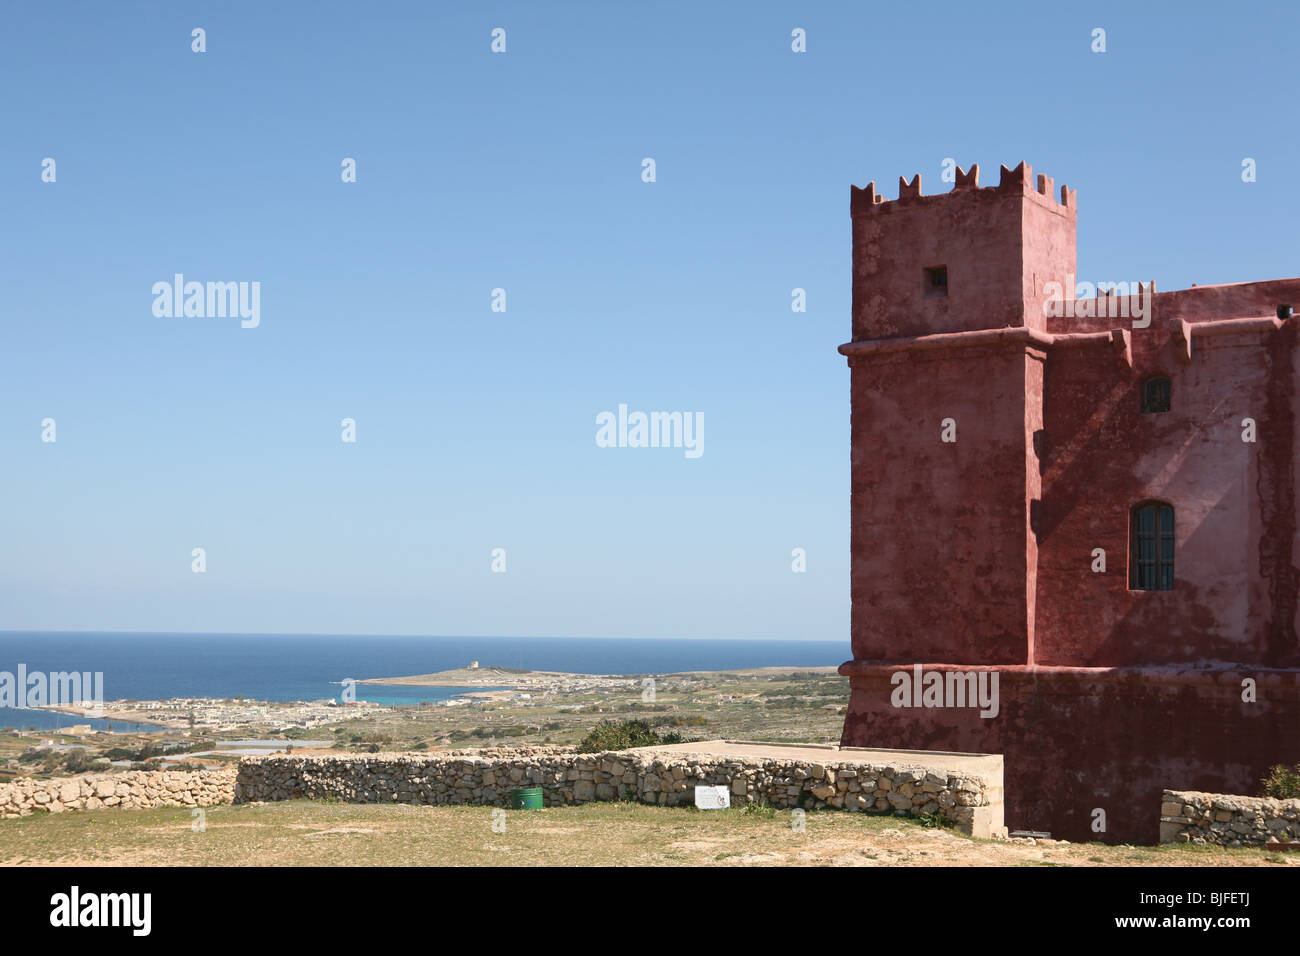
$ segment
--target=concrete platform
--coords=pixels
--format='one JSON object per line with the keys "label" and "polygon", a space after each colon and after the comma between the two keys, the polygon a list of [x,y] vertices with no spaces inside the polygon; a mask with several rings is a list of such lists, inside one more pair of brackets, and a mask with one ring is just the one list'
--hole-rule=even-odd
{"label": "concrete platform", "polygon": [[714,740],[639,748],[629,751],[648,755],[681,756],[695,755],[757,762],[784,761],[833,765],[850,764],[866,767],[932,771],[944,777],[979,777],[984,783],[988,805],[968,808],[959,822],[960,829],[970,835],[985,838],[1005,838],[1007,834],[1004,810],[1004,764],[1002,755],[935,751],[845,747],[835,744],[800,743],[775,743],[718,739]]}
{"label": "concrete platform", "polygon": [[936,751],[900,750],[848,747],[832,744],[802,743],[774,743],[718,739],[714,740],[639,748],[634,749],[645,752],[660,752],[680,754],[698,754],[755,759],[777,759],[800,760],[818,759],[818,755],[831,762],[856,763],[911,769],[942,769],[953,773],[979,775],[1001,787],[1003,770],[1002,755]]}

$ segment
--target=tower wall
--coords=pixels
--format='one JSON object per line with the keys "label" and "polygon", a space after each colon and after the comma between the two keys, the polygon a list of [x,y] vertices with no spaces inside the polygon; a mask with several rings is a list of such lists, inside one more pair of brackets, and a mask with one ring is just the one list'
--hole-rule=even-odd
{"label": "tower wall", "polygon": [[[852,659],[840,667],[853,688],[842,740],[845,745],[999,753],[1005,755],[1008,825],[1076,839],[1156,842],[1163,789],[1255,793],[1270,765],[1300,762],[1300,541],[1295,514],[1295,459],[1300,440],[1297,318],[1285,318],[1284,302],[1300,308],[1300,279],[1193,289],[1155,295],[1148,326],[1112,314],[1048,315],[1049,282],[1070,298],[1075,270],[1075,197],[1020,165],[989,190],[961,170],[953,193],[925,198],[918,179],[900,182],[900,199],[886,202],[871,187],[853,190],[853,341],[840,347],[852,370]],[[1129,591],[1129,515],[1133,504],[1160,499],[1175,507],[1174,591]],[[943,700],[934,706],[898,707],[895,678],[916,666],[997,677],[1001,702],[994,716]],[[1139,386],[1153,373],[1172,380],[1171,412],[1141,414]],[[947,269],[944,295],[926,281],[939,265]],[[1241,442],[1242,418],[1255,421],[1257,441]],[[1092,571],[1095,548],[1106,550],[1106,571]],[[941,441],[945,418],[956,427],[956,442]]]}
{"label": "tower wall", "polygon": [[[1027,540],[1026,392],[1041,372],[1042,354],[1020,341],[975,342],[938,349],[901,349],[852,357],[852,637],[854,658],[870,660],[916,659],[930,661],[1019,664],[1026,662],[1029,606],[1025,586],[1033,564]],[[942,441],[945,419],[956,436],[953,442]]]}
{"label": "tower wall", "polygon": [[[1233,669],[999,667],[999,714],[983,719],[974,708],[897,708],[891,705],[892,676],[899,668],[852,661],[841,670],[850,675],[852,692],[842,740],[847,745],[1002,754],[1004,758],[1006,821],[1010,829],[1041,830],[1071,841],[1158,843],[1162,789],[1255,794],[1270,765],[1300,763],[1300,670]],[[1259,698],[1253,704],[1242,701],[1242,679],[1256,680]],[[1104,829],[1095,829],[1098,809],[1104,812]]]}
{"label": "tower wall", "polygon": [[[1098,666],[1214,662],[1291,666],[1300,662],[1295,639],[1293,586],[1294,525],[1279,528],[1279,519],[1294,512],[1295,409],[1298,398],[1292,328],[1260,329],[1229,334],[1194,334],[1191,361],[1181,361],[1176,342],[1157,320],[1150,329],[1133,331],[1133,368],[1102,360],[1096,348],[1055,349],[1047,366],[1044,491],[1037,590],[1036,663]],[[1129,508],[1146,499],[1169,501],[1175,508],[1175,590],[1129,591]],[[1141,414],[1140,384],[1154,373],[1170,378],[1172,401],[1169,413]],[[1256,422],[1257,442],[1242,442],[1244,417]],[[1106,572],[1092,572],[1095,548],[1105,549]]]}

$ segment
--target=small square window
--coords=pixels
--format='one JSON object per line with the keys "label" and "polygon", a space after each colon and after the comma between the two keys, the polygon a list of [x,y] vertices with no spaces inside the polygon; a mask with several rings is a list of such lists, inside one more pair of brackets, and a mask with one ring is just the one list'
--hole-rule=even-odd
{"label": "small square window", "polygon": [[948,293],[948,278],[946,266],[924,268],[924,293],[926,297],[946,297]]}

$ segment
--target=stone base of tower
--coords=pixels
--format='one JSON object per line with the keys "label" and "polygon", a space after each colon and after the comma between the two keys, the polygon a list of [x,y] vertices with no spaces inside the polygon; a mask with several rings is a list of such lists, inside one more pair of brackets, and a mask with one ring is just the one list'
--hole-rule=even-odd
{"label": "stone base of tower", "polygon": [[[946,686],[956,686],[958,674],[984,674],[987,688],[997,674],[997,716],[980,717],[980,706],[928,706],[920,693],[910,706],[895,706],[905,684],[893,675],[906,673],[908,688],[917,677],[916,664],[852,661],[841,666],[840,673],[851,678],[851,697],[841,742],[844,746],[1000,754],[1004,756],[1006,823],[1010,829],[1047,831],[1061,840],[1157,844],[1163,789],[1257,794],[1270,765],[1300,763],[1300,670],[1239,667],[1185,669],[1171,668],[976,667],[922,664],[921,688],[935,683],[924,675],[941,672]],[[1246,679],[1254,680],[1254,702],[1242,700]]]}

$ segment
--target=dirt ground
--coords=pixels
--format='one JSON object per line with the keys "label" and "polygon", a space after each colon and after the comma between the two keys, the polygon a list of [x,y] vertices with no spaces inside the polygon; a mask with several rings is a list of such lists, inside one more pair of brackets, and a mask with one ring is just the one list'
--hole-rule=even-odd
{"label": "dirt ground", "polygon": [[800,820],[789,812],[730,810],[715,811],[610,803],[512,813],[485,807],[438,807],[294,802],[213,807],[200,816],[185,808],[126,811],[104,810],[28,817],[0,822],[0,865],[143,865],[147,866],[264,865],[429,865],[516,866],[552,865],[1001,866],[1300,866],[1300,854],[1182,846],[1146,847],[1085,844],[980,841],[899,818],[816,811]]}

